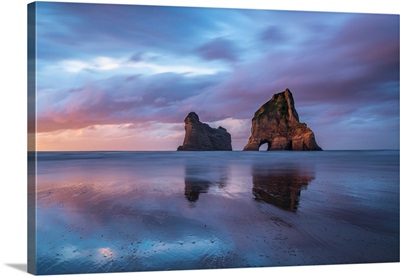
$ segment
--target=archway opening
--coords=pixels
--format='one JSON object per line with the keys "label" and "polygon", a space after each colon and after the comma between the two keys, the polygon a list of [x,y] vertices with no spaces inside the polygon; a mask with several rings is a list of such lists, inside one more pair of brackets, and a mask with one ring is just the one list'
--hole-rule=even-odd
{"label": "archway opening", "polygon": [[265,140],[260,142],[259,151],[268,151],[269,147],[270,147],[270,143],[267,141]]}

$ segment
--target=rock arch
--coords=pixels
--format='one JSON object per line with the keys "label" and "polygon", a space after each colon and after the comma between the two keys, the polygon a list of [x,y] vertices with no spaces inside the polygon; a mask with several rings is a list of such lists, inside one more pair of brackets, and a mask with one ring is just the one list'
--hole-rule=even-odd
{"label": "rock arch", "polygon": [[307,126],[305,123],[300,123],[298,114],[295,109],[293,96],[289,89],[287,89],[280,93],[273,95],[273,97],[256,111],[252,120],[251,135],[247,144],[243,149],[247,151],[258,151],[262,144],[268,143],[268,150],[295,150],[299,151],[316,150],[322,150],[316,142],[314,133]]}

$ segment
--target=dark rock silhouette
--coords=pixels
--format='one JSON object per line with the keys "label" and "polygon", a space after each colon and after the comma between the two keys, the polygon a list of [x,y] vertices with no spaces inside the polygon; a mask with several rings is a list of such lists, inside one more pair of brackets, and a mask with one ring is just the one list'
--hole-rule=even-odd
{"label": "dark rock silhouette", "polygon": [[185,136],[184,140],[183,145],[178,147],[177,151],[232,151],[231,139],[231,135],[226,131],[226,129],[220,126],[218,129],[212,128],[207,124],[200,122],[198,115],[194,112],[190,112],[184,120],[185,124]]}
{"label": "dark rock silhouette", "polygon": [[291,150],[300,151],[323,150],[317,145],[314,134],[311,130],[305,123],[300,123],[298,114],[295,109],[293,96],[289,89],[284,90],[286,91],[274,95],[268,102],[263,105],[256,111],[252,120],[251,136],[244,150],[257,151],[262,144],[267,143],[268,145],[268,150]]}
{"label": "dark rock silhouette", "polygon": [[203,164],[197,161],[192,164],[187,164],[185,167],[185,183],[184,194],[186,199],[190,202],[196,202],[199,198],[200,194],[207,193],[210,187],[215,186],[219,188],[225,187],[227,183],[227,176],[226,167],[223,163],[217,166],[210,167],[209,164]]}

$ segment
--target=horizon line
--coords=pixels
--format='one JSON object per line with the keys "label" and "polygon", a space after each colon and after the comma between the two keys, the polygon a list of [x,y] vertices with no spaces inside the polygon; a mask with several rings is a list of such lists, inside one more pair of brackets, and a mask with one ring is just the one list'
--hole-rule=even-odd
{"label": "horizon line", "polygon": [[[176,150],[113,150],[109,149],[111,150],[43,150],[29,151],[29,150],[26,152],[179,152]],[[400,151],[400,147],[396,149],[333,149],[321,150],[324,151]],[[315,151],[310,151],[304,150],[306,151],[284,150],[260,150],[258,151],[249,151],[252,152],[313,152]],[[207,151],[178,151],[181,152],[246,152],[243,150],[222,151],[220,150],[209,150]]]}

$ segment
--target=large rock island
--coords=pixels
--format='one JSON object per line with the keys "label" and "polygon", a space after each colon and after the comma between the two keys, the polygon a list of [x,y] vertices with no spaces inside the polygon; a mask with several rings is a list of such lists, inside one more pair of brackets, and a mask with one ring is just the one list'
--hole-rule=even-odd
{"label": "large rock island", "polygon": [[315,136],[311,129],[304,123],[300,123],[298,114],[295,109],[293,96],[289,89],[287,89],[280,93],[273,95],[273,97],[256,111],[252,120],[251,135],[247,144],[244,149],[250,151],[258,151],[261,145],[267,143],[268,145],[268,150],[284,150],[307,151],[323,150],[316,144]]}
{"label": "large rock island", "polygon": [[184,120],[185,124],[185,136],[184,140],[183,145],[178,147],[177,151],[232,151],[231,136],[226,129],[220,126],[218,129],[212,128],[207,124],[203,123],[199,120],[198,115],[194,112],[190,112]]}

